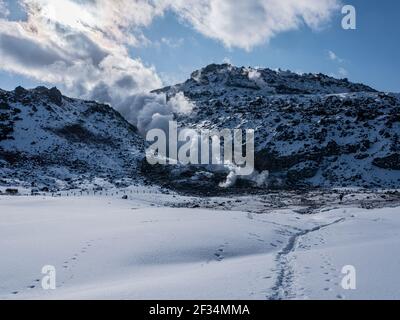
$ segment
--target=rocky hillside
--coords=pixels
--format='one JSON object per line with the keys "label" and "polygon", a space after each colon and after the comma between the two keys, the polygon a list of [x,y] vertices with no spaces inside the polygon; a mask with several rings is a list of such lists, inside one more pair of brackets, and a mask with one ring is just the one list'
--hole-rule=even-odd
{"label": "rocky hillside", "polygon": [[[285,71],[275,71],[267,69],[239,68],[226,64],[221,65],[211,65],[194,72],[189,80],[184,83],[158,90],[154,93],[164,93],[169,97],[181,92],[197,106],[190,116],[177,116],[181,127],[204,128],[248,128],[256,130],[256,169],[260,171],[267,170],[271,173],[268,180],[268,187],[297,187],[301,186],[332,187],[351,186],[373,188],[400,188],[400,101],[399,96],[379,92],[365,85],[352,83],[345,79],[336,79],[320,74],[298,74]],[[169,179],[175,178],[178,186],[199,174],[198,169],[186,171],[177,176],[175,171],[169,174]]]}
{"label": "rocky hillside", "polygon": [[38,187],[54,186],[65,187],[89,181],[95,177],[104,182],[133,181],[138,179],[138,163],[143,157],[143,141],[136,132],[136,128],[124,120],[121,115],[109,106],[87,101],[71,99],[64,96],[55,88],[49,89],[40,87],[29,91],[19,87],[10,92],[0,90],[0,175],[2,184],[14,184],[19,181],[27,182]]}
{"label": "rocky hillside", "polygon": [[[320,74],[297,74],[286,71],[275,71],[268,69],[239,68],[224,64],[208,66],[193,73],[190,79],[183,83],[155,91],[156,94],[165,94],[169,100],[181,91],[194,107],[191,113],[174,115],[180,126],[200,129],[229,128],[254,129],[256,133],[256,171],[263,172],[262,181],[257,176],[250,179],[234,179],[236,186],[229,188],[229,192],[270,188],[337,187],[400,188],[400,95],[382,93],[362,84],[354,84],[345,79],[336,79]],[[197,191],[214,194],[221,189],[220,184],[226,180],[228,172],[210,168],[187,166],[149,166],[144,160],[144,141],[137,133],[136,128],[127,122],[118,112],[106,105],[65,97],[56,88],[50,89],[42,87],[30,90],[19,87],[12,91],[0,91],[0,185],[14,185],[20,182],[41,187],[50,186],[56,188],[82,187],[89,181],[100,186],[109,182],[115,185],[126,185],[146,180],[185,191]]]}

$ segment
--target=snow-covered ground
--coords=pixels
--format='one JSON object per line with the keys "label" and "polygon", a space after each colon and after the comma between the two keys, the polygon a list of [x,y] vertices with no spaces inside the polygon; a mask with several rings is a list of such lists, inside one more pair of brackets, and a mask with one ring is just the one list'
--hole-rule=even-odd
{"label": "snow-covered ground", "polygon": [[[390,208],[366,210],[344,206],[326,207],[311,215],[298,214],[295,209],[275,209],[259,215],[234,209],[170,208],[161,204],[176,201],[184,202],[193,200],[174,195],[133,193],[126,201],[117,196],[35,197],[24,196],[14,197],[0,196],[0,299],[353,299],[357,298],[376,299],[400,299],[400,278],[397,274],[400,267],[400,217],[398,208]],[[56,267],[56,290],[43,290],[41,269],[45,264]],[[356,273],[356,290],[342,289],[342,268],[347,265],[355,266]]]}

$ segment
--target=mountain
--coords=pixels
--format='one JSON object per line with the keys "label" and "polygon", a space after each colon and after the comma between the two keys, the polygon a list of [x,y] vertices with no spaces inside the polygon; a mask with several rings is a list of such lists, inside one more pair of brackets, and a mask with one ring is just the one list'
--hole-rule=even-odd
{"label": "mountain", "polygon": [[[269,170],[268,188],[327,187],[400,188],[400,100],[398,95],[379,92],[365,85],[352,83],[345,79],[337,79],[321,74],[305,74],[301,75],[287,71],[254,68],[236,67],[226,64],[219,65],[213,64],[194,72],[186,82],[154,91],[158,94],[166,94],[168,99],[181,92],[196,106],[190,115],[177,115],[177,119],[181,127],[199,128],[230,128],[255,129],[256,139],[256,170],[260,171]],[[199,187],[204,182],[209,189],[212,177],[208,171],[208,178],[204,180],[204,174],[199,176],[199,168],[187,168],[181,171],[172,170],[168,172],[163,168],[158,169],[169,177],[163,181],[175,181],[174,185],[179,188]],[[216,175],[214,184],[223,177]]]}
{"label": "mountain", "polygon": [[15,183],[19,181],[26,182],[38,187],[72,187],[91,181],[96,178],[99,185],[110,182],[115,183],[130,183],[139,179],[139,163],[143,158],[144,144],[135,127],[130,124],[117,112],[109,106],[90,101],[72,99],[64,96],[55,88],[49,89],[42,87],[30,90],[19,87],[12,91],[0,90],[0,172],[2,184]]}
{"label": "mountain", "polygon": [[185,192],[199,192],[204,195],[219,192],[248,192],[275,188],[282,189],[348,187],[377,188],[400,188],[400,95],[379,92],[366,85],[352,83],[345,79],[337,79],[321,74],[298,74],[286,71],[213,64],[194,72],[184,83],[153,91],[155,95],[166,95],[168,102],[178,94],[190,100],[193,110],[189,113],[178,113],[174,115],[180,127],[199,129],[255,129],[255,166],[260,175],[246,178],[235,177],[228,190],[221,187],[221,182],[226,182],[229,171],[197,166],[150,166],[144,159],[145,143],[135,127],[129,123],[116,111],[108,105],[65,97],[55,88],[40,87],[30,90],[19,87],[12,91],[0,90],[0,184],[13,185],[20,183],[39,187],[64,188],[95,186],[101,187],[109,183],[119,186],[150,181]]}

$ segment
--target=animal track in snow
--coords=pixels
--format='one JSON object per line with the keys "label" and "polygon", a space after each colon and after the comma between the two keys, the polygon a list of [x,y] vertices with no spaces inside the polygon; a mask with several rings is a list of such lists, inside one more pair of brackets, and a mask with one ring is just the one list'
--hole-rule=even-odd
{"label": "animal track in snow", "polygon": [[226,257],[224,257],[225,247],[229,244],[226,242],[225,244],[220,246],[216,251],[214,254],[214,255],[216,258],[216,260],[220,262],[221,261]]}

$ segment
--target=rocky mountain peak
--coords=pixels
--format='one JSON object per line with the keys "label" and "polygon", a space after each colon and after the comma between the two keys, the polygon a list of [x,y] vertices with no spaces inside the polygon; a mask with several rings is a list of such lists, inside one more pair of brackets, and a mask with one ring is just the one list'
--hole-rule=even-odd
{"label": "rocky mountain peak", "polygon": [[289,71],[277,70],[273,70],[268,68],[236,67],[229,64],[211,64],[192,73],[190,79],[184,83],[173,87],[178,90],[187,89],[191,90],[200,89],[216,92],[220,92],[227,88],[232,88],[257,91],[261,95],[284,94],[330,94],[360,92],[377,92],[372,88],[362,84],[352,83],[345,79],[337,79],[320,73],[318,74],[308,73],[300,74]]}
{"label": "rocky mountain peak", "polygon": [[40,95],[49,99],[49,101],[59,106],[63,105],[62,104],[63,96],[60,90],[56,87],[49,89],[43,86],[40,86],[36,88],[31,91],[35,94],[36,94]]}

